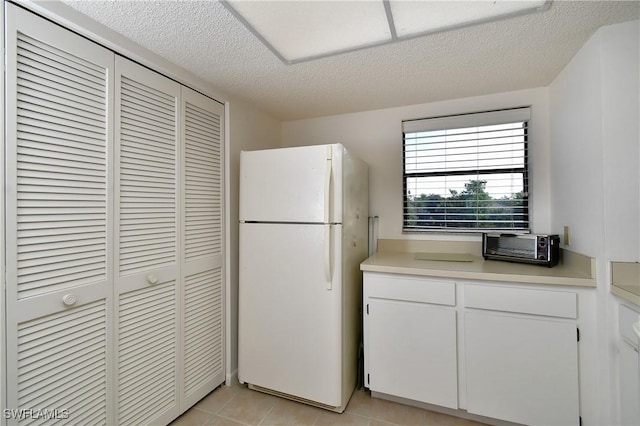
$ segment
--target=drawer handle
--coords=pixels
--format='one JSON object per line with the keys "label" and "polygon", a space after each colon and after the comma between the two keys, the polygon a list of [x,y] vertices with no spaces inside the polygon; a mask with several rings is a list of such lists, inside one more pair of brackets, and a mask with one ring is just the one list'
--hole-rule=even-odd
{"label": "drawer handle", "polygon": [[632,327],[633,329],[638,338],[640,338],[640,321],[637,322],[632,325]]}
{"label": "drawer handle", "polygon": [[157,284],[159,280],[157,275],[155,274],[150,274],[146,276],[148,283],[154,285],[152,284]]}
{"label": "drawer handle", "polygon": [[77,302],[77,296],[73,294],[67,294],[63,296],[62,300],[65,306],[72,306],[76,304]]}

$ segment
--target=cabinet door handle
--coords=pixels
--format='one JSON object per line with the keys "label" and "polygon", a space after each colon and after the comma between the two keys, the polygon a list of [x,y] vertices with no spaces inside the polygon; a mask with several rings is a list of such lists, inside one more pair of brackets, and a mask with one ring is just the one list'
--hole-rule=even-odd
{"label": "cabinet door handle", "polygon": [[146,276],[148,283],[154,285],[152,284],[157,284],[159,280],[157,275],[155,274],[150,274]]}

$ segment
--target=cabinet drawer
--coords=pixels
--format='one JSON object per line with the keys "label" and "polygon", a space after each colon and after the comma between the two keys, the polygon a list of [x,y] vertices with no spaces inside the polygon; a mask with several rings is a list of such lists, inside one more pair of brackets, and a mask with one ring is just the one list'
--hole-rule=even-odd
{"label": "cabinet drawer", "polygon": [[639,343],[640,339],[635,333],[632,328],[634,323],[638,323],[640,320],[640,313],[637,312],[623,305],[620,305],[619,314],[619,331],[622,338],[626,340],[633,345],[636,349],[639,348]]}
{"label": "cabinet drawer", "polygon": [[465,285],[464,292],[465,307],[519,313],[577,319],[577,294],[572,292],[552,291],[533,289],[476,285]]}
{"label": "cabinet drawer", "polygon": [[384,299],[428,303],[455,306],[455,283],[451,282],[420,278],[411,276],[397,275],[378,274],[364,273],[364,279],[367,297]]}

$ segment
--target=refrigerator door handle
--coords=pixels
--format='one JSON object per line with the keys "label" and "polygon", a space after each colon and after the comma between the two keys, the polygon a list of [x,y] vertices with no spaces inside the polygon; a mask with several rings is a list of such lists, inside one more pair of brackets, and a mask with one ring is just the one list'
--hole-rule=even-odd
{"label": "refrigerator door handle", "polygon": [[324,258],[325,276],[327,284],[327,290],[332,290],[332,284],[331,257],[332,253],[331,244],[331,225],[325,223],[325,234],[324,238],[325,244]]}
{"label": "refrigerator door handle", "polygon": [[324,199],[324,223],[330,223],[331,219],[330,217],[331,207],[331,185],[332,163],[332,150],[331,146],[328,146],[327,149],[326,173],[325,176]]}

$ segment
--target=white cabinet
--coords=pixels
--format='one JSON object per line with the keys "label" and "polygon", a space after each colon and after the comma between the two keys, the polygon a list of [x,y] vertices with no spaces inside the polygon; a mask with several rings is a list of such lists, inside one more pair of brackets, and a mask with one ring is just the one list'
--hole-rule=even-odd
{"label": "white cabinet", "polygon": [[467,409],[470,413],[526,424],[579,424],[578,331],[575,321],[577,312],[576,294],[572,292],[552,291],[469,284],[465,286],[465,349]]}
{"label": "white cabinet", "polygon": [[451,282],[436,282],[408,277],[365,274],[364,284],[365,304],[365,334],[367,385],[372,391],[418,401],[454,408],[458,408],[456,321],[456,312],[451,306],[455,305],[455,284]]}
{"label": "white cabinet", "polygon": [[372,272],[364,272],[364,308],[365,382],[375,396],[399,397],[417,404],[427,404],[462,410],[474,415],[526,424],[580,424],[578,354],[578,301],[576,292],[503,284],[492,285],[474,281],[458,282],[435,278]]}
{"label": "white cabinet", "polygon": [[371,390],[401,397],[453,408],[457,408],[456,317],[454,310],[417,303],[370,299],[369,306],[369,370],[368,383]]}
{"label": "white cabinet", "polygon": [[467,409],[470,413],[526,424],[567,424],[579,424],[578,378],[576,328],[574,324],[556,321],[497,314],[479,311],[465,313],[465,346]]}
{"label": "white cabinet", "polygon": [[635,426],[640,424],[640,367],[640,359],[638,353],[638,348],[631,345],[627,342],[621,342],[619,351],[620,355],[620,419],[621,425]]}
{"label": "white cabinet", "polygon": [[620,305],[619,316],[620,346],[619,345],[620,367],[619,375],[620,381],[620,421],[621,425],[632,425],[636,426],[640,424],[640,365],[639,346],[640,338],[635,333],[633,329],[633,323],[640,323],[640,313],[624,305]]}
{"label": "white cabinet", "polygon": [[224,381],[222,162],[224,105],[6,2],[7,65],[6,76],[7,139],[5,148],[6,192],[6,322],[7,399],[3,409],[68,409],[69,421],[80,424],[129,424],[168,423]]}

